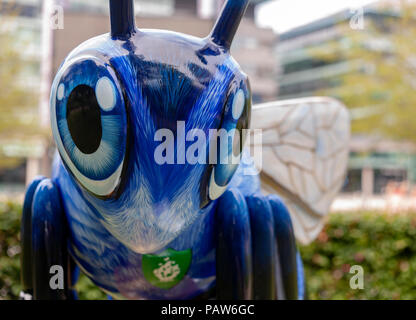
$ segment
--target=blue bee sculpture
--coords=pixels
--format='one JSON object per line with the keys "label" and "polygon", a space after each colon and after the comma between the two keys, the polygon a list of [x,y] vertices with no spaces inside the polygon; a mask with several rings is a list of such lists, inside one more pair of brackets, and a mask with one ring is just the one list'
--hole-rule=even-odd
{"label": "blue bee sculpture", "polygon": [[[234,130],[236,136],[249,127],[251,112],[251,95],[249,81],[230,54],[230,47],[249,0],[227,0],[210,35],[203,39],[166,31],[136,29],[134,21],[133,0],[110,0],[111,33],[88,40],[72,51],[60,67],[52,86],[50,103],[52,130],[59,154],[54,161],[52,179],[38,177],[28,188],[24,203],[22,223],[22,299],[76,299],[74,288],[80,270],[109,296],[120,299],[304,299],[304,283],[301,260],[297,252],[294,231],[289,213],[281,199],[273,195],[262,195],[259,175],[244,175],[251,165],[203,162],[216,138],[205,140],[196,162],[187,161],[192,140],[187,139],[195,128],[206,134],[212,129]],[[233,144],[227,149],[235,158],[244,153],[240,144]],[[54,283],[52,277],[57,270],[63,273],[63,283]],[[162,160],[154,158],[159,149]]]}

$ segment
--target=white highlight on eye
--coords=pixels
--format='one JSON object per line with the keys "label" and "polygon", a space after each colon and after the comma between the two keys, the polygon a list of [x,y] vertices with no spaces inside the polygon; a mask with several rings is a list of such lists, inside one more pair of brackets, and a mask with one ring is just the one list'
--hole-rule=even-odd
{"label": "white highlight on eye", "polygon": [[228,186],[229,185],[227,185],[223,187],[218,185],[215,180],[215,168],[213,168],[209,185],[209,197],[211,200],[215,200],[219,198],[226,190]]}
{"label": "white highlight on eye", "polygon": [[103,77],[98,80],[95,91],[97,100],[101,108],[105,111],[111,111],[114,107],[116,103],[116,97],[114,85],[108,77]]}
{"label": "white highlight on eye", "polygon": [[235,120],[238,120],[241,116],[243,112],[245,104],[245,95],[243,90],[241,89],[240,88],[236,94],[235,94],[232,107],[232,115]]}
{"label": "white highlight on eye", "polygon": [[57,93],[57,98],[58,100],[62,100],[64,97],[65,92],[65,88],[64,84],[61,83],[58,88]]}

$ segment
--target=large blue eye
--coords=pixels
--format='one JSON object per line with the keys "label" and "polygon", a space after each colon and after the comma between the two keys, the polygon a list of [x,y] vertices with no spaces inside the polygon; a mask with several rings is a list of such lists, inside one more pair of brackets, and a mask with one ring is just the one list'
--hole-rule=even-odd
{"label": "large blue eye", "polygon": [[212,201],[218,199],[227,189],[238,167],[242,152],[245,130],[248,129],[251,115],[251,89],[247,78],[245,82],[236,82],[232,84],[225,104],[223,117],[219,134],[216,138],[217,161],[215,165],[211,164],[206,171],[201,179],[200,194],[200,207],[203,208]]}
{"label": "large blue eye", "polygon": [[218,162],[213,168],[209,183],[209,198],[212,200],[216,200],[224,193],[228,186],[238,167],[241,156],[243,144],[243,130],[248,129],[250,112],[251,106],[249,100],[249,93],[239,87],[229,98],[228,107],[226,111],[222,125],[223,135],[220,135],[218,143],[220,152],[218,155]]}
{"label": "large blue eye", "polygon": [[115,73],[111,66],[94,57],[83,57],[68,62],[61,68],[56,77],[51,91],[51,118],[54,137],[60,154],[67,167],[80,184],[90,192],[98,196],[110,196],[119,186],[125,160],[127,143],[127,118],[125,105],[122,92]]}

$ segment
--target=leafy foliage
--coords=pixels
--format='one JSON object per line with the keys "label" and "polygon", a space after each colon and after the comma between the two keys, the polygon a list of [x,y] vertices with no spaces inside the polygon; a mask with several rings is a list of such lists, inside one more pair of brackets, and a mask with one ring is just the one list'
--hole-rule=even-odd
{"label": "leafy foliage", "polygon": [[[20,31],[16,29],[17,24],[15,20],[17,12],[11,11],[9,16],[1,18],[0,29],[0,141],[0,167],[7,167],[15,166],[19,161],[18,156],[11,156],[6,152],[2,145],[15,145],[20,142],[25,142],[27,145],[27,140],[46,135],[46,133],[42,133],[38,124],[39,120],[37,115],[38,95],[35,89],[39,83],[33,83],[33,73],[40,73],[38,60],[30,54],[30,43],[18,37]],[[0,3],[0,10],[10,11],[6,3]]]}
{"label": "leafy foliage", "polygon": [[[20,281],[20,234],[21,206],[13,203],[4,203],[0,202],[0,300],[5,299],[18,299],[21,288]],[[106,299],[106,295],[99,289],[85,276],[82,274],[77,284],[77,288],[79,299],[90,300],[95,300]]]}
{"label": "leafy foliage", "polygon": [[371,134],[396,139],[405,139],[411,141],[416,141],[416,112],[414,107],[416,102],[416,62],[414,53],[416,52],[416,19],[415,15],[416,3],[408,1],[401,0],[381,5],[378,11],[378,15],[364,15],[365,26],[364,30],[354,30],[346,23],[341,23],[338,27],[339,36],[327,43],[308,48],[309,52],[316,60],[348,69],[348,72],[342,72],[330,79],[328,88],[320,90],[315,94],[337,97],[353,110],[355,119],[352,125],[353,132],[360,134]]}
{"label": "leafy foliage", "polygon": [[[416,299],[416,278],[411,270],[416,270],[416,214],[394,215],[366,213],[331,214],[327,225],[319,236],[318,240],[308,246],[301,248],[308,285],[309,299]],[[21,210],[21,206],[11,203],[0,203],[0,299],[17,299],[21,289],[20,282],[20,252],[19,237]],[[77,288],[80,299],[106,299],[106,295],[84,276],[80,277]],[[352,276],[349,272],[351,265],[360,265],[364,268],[365,276],[365,285],[364,290],[352,290],[349,285]]]}
{"label": "leafy foliage", "polygon": [[[305,265],[309,299],[416,299],[416,279],[413,271],[416,267],[416,214],[395,215],[368,213],[347,213],[343,214],[332,214],[328,223],[316,241],[310,245],[300,248]],[[364,290],[354,290],[350,288],[350,280],[353,275],[349,273],[352,265],[358,265],[364,268]]]}
{"label": "leafy foliage", "polygon": [[20,290],[20,247],[18,235],[20,230],[20,213],[21,207],[12,203],[0,203],[0,299],[18,298]]}

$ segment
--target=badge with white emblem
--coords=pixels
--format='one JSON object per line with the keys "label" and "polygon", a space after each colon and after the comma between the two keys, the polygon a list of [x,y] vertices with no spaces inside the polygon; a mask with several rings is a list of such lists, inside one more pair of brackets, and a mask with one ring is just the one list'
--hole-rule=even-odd
{"label": "badge with white emblem", "polygon": [[147,281],[148,281],[155,286],[162,289],[170,289],[179,283],[183,278],[187,272],[190,266],[192,257],[192,250],[190,249],[183,251],[176,251],[172,249],[168,249],[158,255],[143,255],[142,260],[142,265],[143,273]]}

